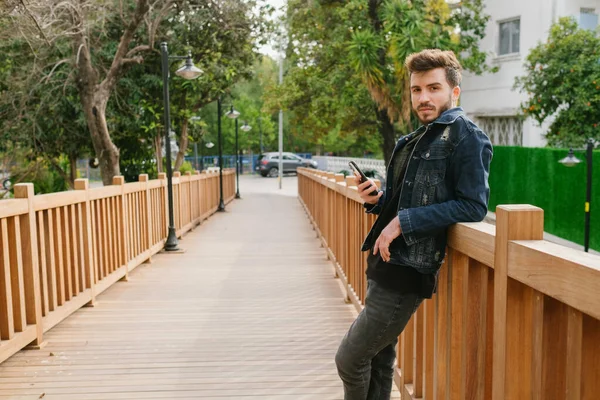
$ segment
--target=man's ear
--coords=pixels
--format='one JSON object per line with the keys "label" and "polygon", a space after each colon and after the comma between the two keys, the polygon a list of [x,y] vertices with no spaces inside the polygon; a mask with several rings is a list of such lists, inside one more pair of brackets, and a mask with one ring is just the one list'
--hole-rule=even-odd
{"label": "man's ear", "polygon": [[459,86],[455,86],[452,91],[452,98],[454,102],[457,102],[461,92],[461,90]]}

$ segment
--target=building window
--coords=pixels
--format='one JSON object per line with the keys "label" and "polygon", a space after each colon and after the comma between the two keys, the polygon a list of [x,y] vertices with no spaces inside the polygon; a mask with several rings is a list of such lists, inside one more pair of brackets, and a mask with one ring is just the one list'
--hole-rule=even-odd
{"label": "building window", "polygon": [[593,8],[581,8],[580,11],[579,26],[583,29],[595,30],[598,25],[598,15]]}
{"label": "building window", "polygon": [[483,130],[488,136],[492,142],[493,145],[508,146],[522,146],[523,140],[523,123],[522,119],[513,116],[491,117],[487,117],[481,116],[474,119],[479,128]]}
{"label": "building window", "polygon": [[499,23],[500,40],[499,43],[499,55],[503,55],[515,53],[519,53],[520,49],[520,18],[507,21]]}

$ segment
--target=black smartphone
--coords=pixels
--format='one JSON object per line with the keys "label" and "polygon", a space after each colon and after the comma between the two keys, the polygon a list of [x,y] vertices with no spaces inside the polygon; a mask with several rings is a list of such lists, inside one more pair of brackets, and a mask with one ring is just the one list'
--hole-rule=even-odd
{"label": "black smartphone", "polygon": [[[366,176],[354,161],[349,161],[349,166],[360,175],[361,179],[360,178],[360,183],[365,183],[368,179]],[[378,194],[378,190],[376,189],[369,193],[369,195],[374,196]]]}

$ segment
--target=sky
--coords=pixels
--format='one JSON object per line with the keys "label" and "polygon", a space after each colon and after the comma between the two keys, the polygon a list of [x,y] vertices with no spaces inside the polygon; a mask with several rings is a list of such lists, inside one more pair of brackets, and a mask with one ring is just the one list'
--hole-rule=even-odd
{"label": "sky", "polygon": [[[279,58],[278,57],[278,52],[274,49],[272,45],[260,46],[259,50],[261,53],[266,54],[275,59]],[[287,3],[287,0],[268,0],[268,4],[274,7],[278,10]],[[273,19],[276,20],[282,13],[278,11],[273,14]]]}

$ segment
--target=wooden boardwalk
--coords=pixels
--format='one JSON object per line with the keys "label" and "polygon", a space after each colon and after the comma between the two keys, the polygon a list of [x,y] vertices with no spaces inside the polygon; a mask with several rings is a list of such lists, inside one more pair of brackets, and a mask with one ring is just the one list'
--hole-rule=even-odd
{"label": "wooden boardwalk", "polygon": [[184,254],[154,255],[152,264],[144,264],[131,273],[128,282],[120,282],[99,296],[97,307],[81,309],[43,336],[47,344],[42,350],[21,351],[0,365],[0,399],[84,400],[89,399],[310,399],[318,400],[343,399],[343,390],[335,368],[334,355],[339,342],[356,315],[353,306],[344,304],[339,283],[333,276],[333,270],[297,198],[297,178],[284,178],[284,190],[277,190],[277,180],[244,176],[241,189],[243,198],[228,205],[226,213],[216,214],[180,241]]}

